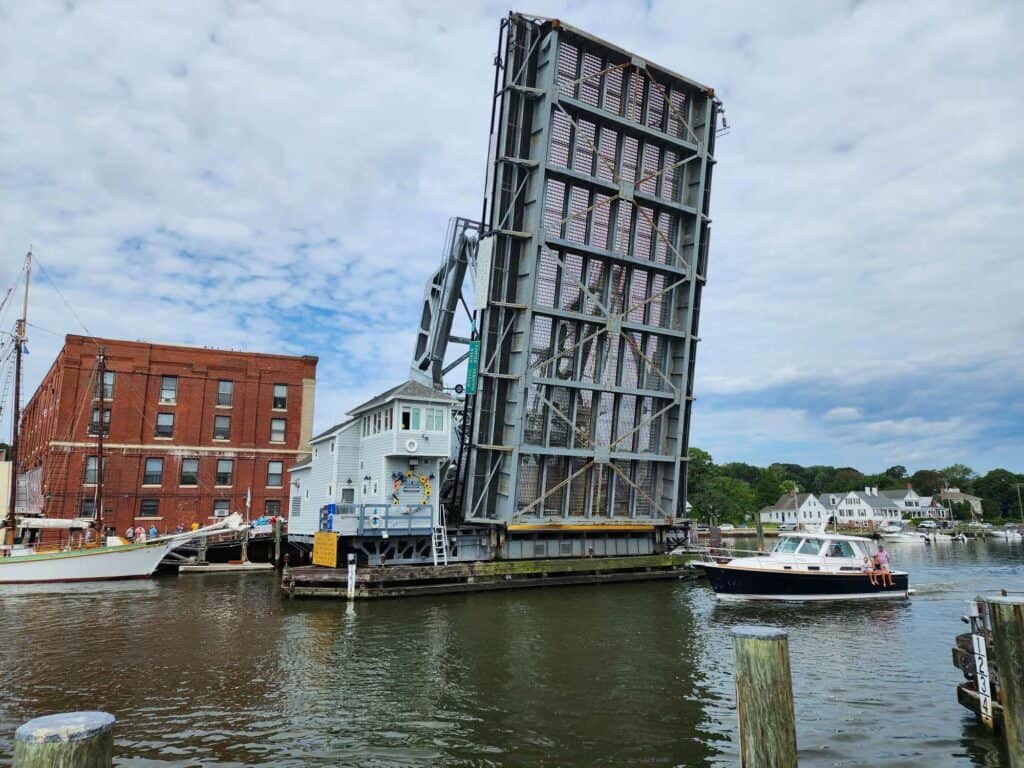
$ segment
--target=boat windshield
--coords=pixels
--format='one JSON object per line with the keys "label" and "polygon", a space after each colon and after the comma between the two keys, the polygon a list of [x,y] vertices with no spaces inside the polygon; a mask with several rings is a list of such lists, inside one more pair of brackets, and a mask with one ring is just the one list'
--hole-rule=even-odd
{"label": "boat windshield", "polygon": [[804,555],[811,555],[815,556],[819,555],[824,544],[824,540],[820,539],[809,538],[804,540],[797,551],[797,554]]}
{"label": "boat windshield", "polygon": [[779,540],[774,550],[775,553],[781,553],[788,554],[796,552],[800,544],[803,540],[798,537],[784,537]]}
{"label": "boat windshield", "polygon": [[840,541],[832,541],[829,545],[826,556],[832,557],[854,558],[856,555],[849,541],[838,540]]}

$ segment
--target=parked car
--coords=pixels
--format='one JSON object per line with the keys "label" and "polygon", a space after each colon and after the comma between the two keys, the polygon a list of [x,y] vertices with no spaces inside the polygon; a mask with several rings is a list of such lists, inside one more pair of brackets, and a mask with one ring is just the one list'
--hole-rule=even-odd
{"label": "parked car", "polygon": [[920,529],[936,529],[939,527],[937,522],[935,520],[927,519],[919,522],[917,526]]}
{"label": "parked car", "polygon": [[721,531],[733,531],[736,529],[735,525],[727,523],[723,523],[718,526]]}
{"label": "parked car", "polygon": [[783,532],[795,531],[798,530],[798,526],[796,523],[788,522],[783,522],[778,527],[778,531]]}

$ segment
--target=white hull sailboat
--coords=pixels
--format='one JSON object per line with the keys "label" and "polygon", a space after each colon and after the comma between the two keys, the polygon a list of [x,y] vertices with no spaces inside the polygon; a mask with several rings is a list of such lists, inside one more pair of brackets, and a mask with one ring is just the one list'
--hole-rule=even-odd
{"label": "white hull sailboat", "polygon": [[[143,578],[150,577],[167,554],[188,541],[227,529],[241,530],[244,526],[240,515],[236,513],[217,523],[191,532],[158,538],[138,543],[122,543],[122,539],[110,537],[115,543],[99,546],[43,551],[28,547],[3,548],[11,554],[0,554],[0,584],[92,581]],[[44,518],[39,520],[22,519],[24,527],[58,527],[50,525],[33,525],[39,522],[56,522]]]}

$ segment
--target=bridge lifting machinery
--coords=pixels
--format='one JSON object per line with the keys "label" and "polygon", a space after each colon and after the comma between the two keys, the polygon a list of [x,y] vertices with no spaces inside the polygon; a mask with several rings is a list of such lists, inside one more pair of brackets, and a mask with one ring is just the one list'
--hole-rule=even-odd
{"label": "bridge lifting machinery", "polygon": [[[686,512],[687,458],[701,292],[706,279],[710,228],[709,205],[716,135],[725,129],[724,113],[713,90],[559,21],[513,13],[500,23],[486,183],[481,218],[451,220],[442,265],[427,283],[411,371],[420,382],[445,390],[445,376],[470,357],[458,449],[443,493],[449,518],[491,527],[503,558],[657,552]],[[461,309],[470,327],[468,336],[452,332]]]}

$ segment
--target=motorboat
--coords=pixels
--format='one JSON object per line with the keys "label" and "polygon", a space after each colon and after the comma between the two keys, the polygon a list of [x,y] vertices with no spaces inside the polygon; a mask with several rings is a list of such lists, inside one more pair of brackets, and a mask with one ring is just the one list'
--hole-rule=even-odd
{"label": "motorboat", "polygon": [[782,533],[772,552],[734,558],[721,562],[709,553],[705,560],[693,564],[704,571],[719,600],[818,601],[893,599],[907,599],[910,594],[908,573],[901,571],[889,571],[887,577],[869,567],[876,549],[869,538],[836,534],[834,533]]}
{"label": "motorboat", "polygon": [[929,543],[927,534],[914,531],[907,531],[904,527],[902,523],[892,521],[886,523],[878,529],[878,536],[888,543],[913,544],[925,544]]}

